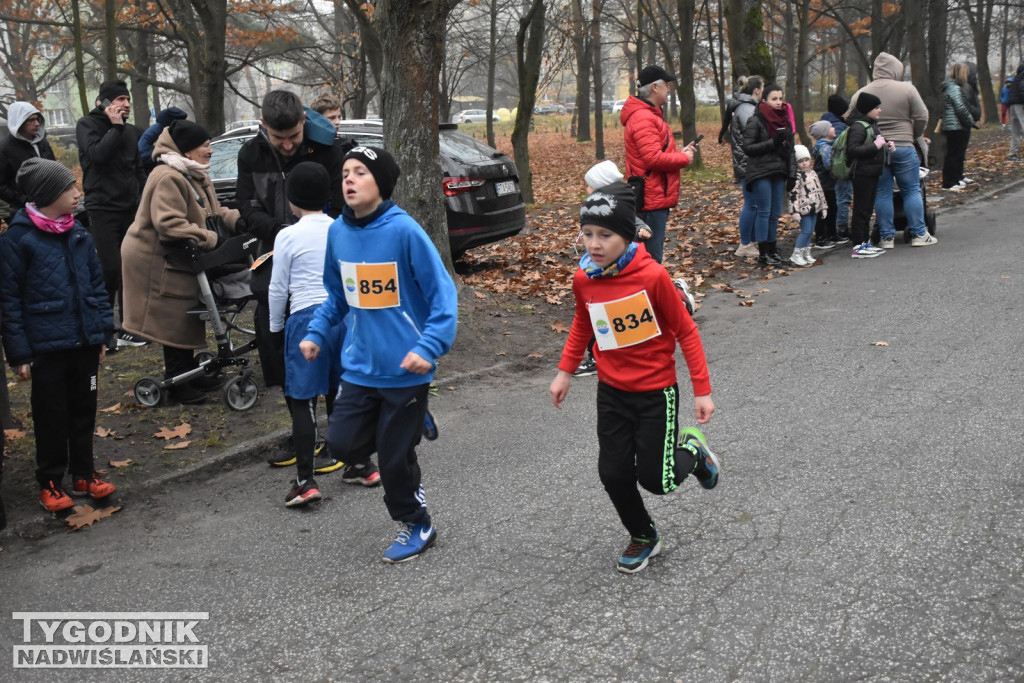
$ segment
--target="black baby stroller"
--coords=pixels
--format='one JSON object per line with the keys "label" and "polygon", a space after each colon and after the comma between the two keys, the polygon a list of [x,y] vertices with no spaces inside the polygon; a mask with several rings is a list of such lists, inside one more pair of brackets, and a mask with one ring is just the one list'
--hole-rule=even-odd
{"label": "black baby stroller", "polygon": [[[218,352],[202,351],[196,354],[197,368],[166,379],[145,377],[137,381],[134,388],[135,399],[143,406],[158,406],[168,388],[186,383],[200,376],[218,376],[224,368],[238,368],[238,372],[225,381],[222,391],[224,402],[234,410],[247,410],[254,405],[258,397],[258,388],[246,355],[256,347],[255,332],[250,321],[256,301],[247,287],[248,271],[258,251],[260,241],[251,235],[238,235],[228,239],[212,251],[202,252],[193,240],[186,240],[172,244],[165,258],[172,266],[195,272],[200,288],[200,304],[188,311],[188,315],[197,315],[212,325]],[[232,336],[233,332],[249,340],[237,344]]]}
{"label": "black baby stroller", "polygon": [[[927,188],[925,180],[927,176],[927,165],[930,160],[928,154],[928,143],[922,138],[918,138],[915,145],[922,171],[920,178],[920,188],[924,210],[924,216],[927,232],[932,235],[936,235],[937,225],[937,217],[935,211],[928,208]],[[894,180],[893,193],[894,229],[903,230],[904,242],[910,244],[913,237],[904,209],[903,200],[898,184]],[[879,244],[880,234],[876,219],[871,234],[871,239],[874,244]]]}

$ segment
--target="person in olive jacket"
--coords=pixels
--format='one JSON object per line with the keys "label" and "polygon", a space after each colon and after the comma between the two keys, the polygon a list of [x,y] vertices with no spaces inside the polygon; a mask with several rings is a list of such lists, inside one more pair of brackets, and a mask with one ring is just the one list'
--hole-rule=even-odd
{"label": "person in olive jacket", "polygon": [[756,113],[748,119],[743,135],[743,151],[747,158],[745,182],[755,204],[754,235],[758,245],[758,262],[763,266],[778,266],[784,262],[778,250],[776,231],[787,187],[792,187],[796,177],[796,165],[793,146],[793,130],[784,101],[781,86],[770,84],[764,88]]}
{"label": "person in olive jacket", "polygon": [[970,138],[970,132],[976,120],[968,104],[968,98],[965,93],[968,82],[968,67],[964,62],[952,65],[948,76],[942,85],[944,97],[941,131],[946,139],[946,153],[944,158],[942,176],[942,189],[952,191],[963,191],[967,184],[963,179],[963,173],[966,153]]}
{"label": "person in olive jacket", "polygon": [[861,92],[853,112],[847,119],[849,130],[847,134],[847,156],[853,168],[853,189],[852,218],[850,230],[853,244],[852,258],[872,258],[881,255],[885,251],[870,244],[870,221],[873,211],[879,181],[888,153],[893,147],[892,143],[887,143],[877,127],[877,121],[882,109],[880,98],[870,93]]}

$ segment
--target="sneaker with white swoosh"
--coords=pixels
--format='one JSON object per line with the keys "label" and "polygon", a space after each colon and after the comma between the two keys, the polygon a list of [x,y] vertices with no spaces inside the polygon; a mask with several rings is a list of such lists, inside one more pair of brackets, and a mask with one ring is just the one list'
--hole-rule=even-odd
{"label": "sneaker with white swoosh", "polygon": [[431,523],[424,523],[414,524],[402,523],[402,527],[397,534],[395,539],[389,548],[382,554],[382,560],[386,563],[398,563],[413,559],[436,542],[437,536],[436,530]]}

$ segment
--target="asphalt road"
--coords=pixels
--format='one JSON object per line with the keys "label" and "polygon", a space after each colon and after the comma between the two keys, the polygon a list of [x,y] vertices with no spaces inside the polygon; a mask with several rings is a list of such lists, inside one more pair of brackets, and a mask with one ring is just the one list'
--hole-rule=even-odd
{"label": "asphalt road", "polygon": [[[377,491],[344,485],[337,475],[321,477],[325,501],[303,512],[282,507],[288,475],[256,463],[127,499],[125,510],[85,531],[6,543],[0,561],[0,680],[613,680],[752,681],[917,680],[1024,680],[1024,492],[1022,420],[1022,190],[941,216],[937,246],[917,250],[903,244],[873,261],[832,255],[821,266],[763,283],[737,283],[757,300],[745,308],[734,293],[713,292],[699,314],[718,410],[705,433],[724,463],[721,484],[709,493],[694,484],[648,503],[663,535],[665,552],[641,575],[624,576],[613,565],[627,539],[596,477],[594,378],[575,380],[563,411],[553,409],[546,394],[552,373],[467,380],[432,402],[443,436],[421,449],[427,497],[441,536],[437,546],[412,563],[386,567],[378,558],[395,533]],[[209,649],[210,668],[202,671],[14,671],[10,657],[23,634],[11,611],[209,611],[195,633]]]}

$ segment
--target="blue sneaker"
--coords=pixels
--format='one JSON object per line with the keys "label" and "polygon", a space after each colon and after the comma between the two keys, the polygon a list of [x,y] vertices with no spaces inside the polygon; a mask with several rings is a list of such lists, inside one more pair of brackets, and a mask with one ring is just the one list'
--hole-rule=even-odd
{"label": "blue sneaker", "polygon": [[439,435],[438,427],[431,413],[427,410],[424,417],[423,427],[422,431],[424,437],[428,440],[432,441],[437,439]]}
{"label": "blue sneaker", "polygon": [[708,447],[705,437],[701,431],[694,427],[688,427],[681,430],[679,438],[680,443],[684,445],[689,444],[697,447],[700,453],[694,475],[704,489],[712,489],[717,485],[721,466],[719,460]]}
{"label": "blue sneaker", "polygon": [[642,571],[648,564],[650,558],[660,554],[662,547],[659,536],[655,530],[654,538],[633,537],[627,547],[618,560],[618,572],[633,574]]}
{"label": "blue sneaker", "polygon": [[437,535],[434,525],[421,523],[415,525],[403,523],[402,528],[391,545],[382,555],[382,560],[386,563],[397,563],[406,561],[414,558],[435,543]]}

